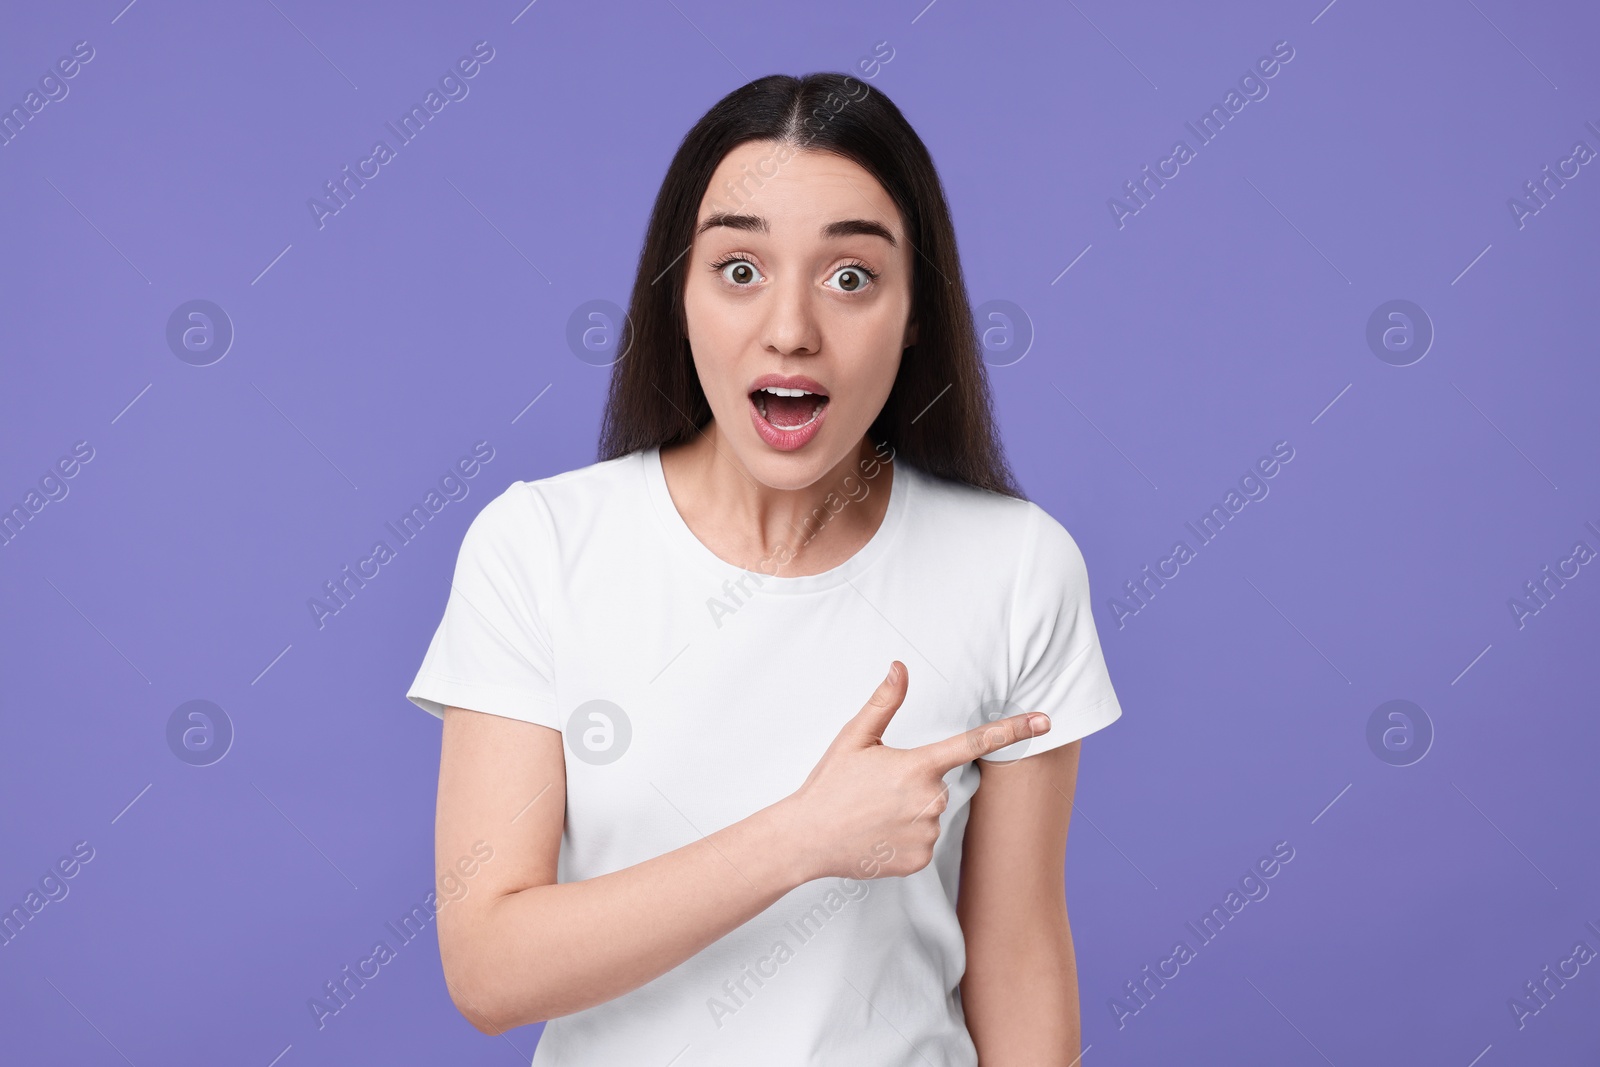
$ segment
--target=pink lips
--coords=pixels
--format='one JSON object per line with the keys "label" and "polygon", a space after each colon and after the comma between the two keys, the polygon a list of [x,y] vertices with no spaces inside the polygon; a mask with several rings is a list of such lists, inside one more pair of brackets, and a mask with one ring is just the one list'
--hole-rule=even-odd
{"label": "pink lips", "polygon": [[[769,373],[758,378],[748,386],[748,402],[752,421],[758,436],[771,447],[781,451],[793,451],[802,447],[814,437],[820,429],[830,406],[827,390],[814,380],[806,376]],[[803,390],[825,398],[819,410],[808,424],[794,429],[785,429],[775,426],[764,417],[754,396],[756,392],[769,386],[780,388]]]}
{"label": "pink lips", "polygon": [[[824,404],[822,408],[808,424],[793,430],[785,430],[775,426],[762,416],[756,402],[752,396],[748,401],[751,418],[757,433],[769,446],[782,451],[793,451],[799,449],[812,439],[820,429],[826,417],[829,405]],[[792,388],[805,388],[802,386],[792,386]]]}
{"label": "pink lips", "polygon": [[751,382],[747,388],[747,394],[770,386],[780,388],[799,389],[825,397],[829,396],[827,390],[814,380],[805,376],[768,373]]}

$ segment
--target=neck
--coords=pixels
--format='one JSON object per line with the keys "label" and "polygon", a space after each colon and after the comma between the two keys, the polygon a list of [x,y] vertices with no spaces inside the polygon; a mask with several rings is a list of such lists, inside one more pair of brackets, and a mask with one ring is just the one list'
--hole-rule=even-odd
{"label": "neck", "polygon": [[847,559],[871,538],[885,517],[894,475],[891,450],[878,450],[867,435],[811,484],[783,489],[763,483],[745,466],[713,420],[691,442],[662,448],[662,465],[676,506],[692,531],[724,558],[746,568],[780,576],[817,573]]}

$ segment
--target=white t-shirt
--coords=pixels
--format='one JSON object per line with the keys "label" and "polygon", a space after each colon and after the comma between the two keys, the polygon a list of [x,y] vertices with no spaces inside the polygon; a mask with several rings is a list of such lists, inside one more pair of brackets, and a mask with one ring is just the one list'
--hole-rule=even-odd
{"label": "white t-shirt", "polygon": [[[482,509],[464,536],[445,613],[407,697],[437,717],[451,705],[563,730],[567,796],[557,880],[585,880],[649,860],[745,818],[797,790],[846,721],[859,711],[896,658],[909,668],[909,693],[883,736],[884,744],[907,748],[938,741],[1005,714],[1042,710],[1053,728],[985,758],[1008,759],[1044,752],[1104,727],[1121,715],[1094,626],[1085,563],[1070,533],[1034,503],[929,476],[902,458],[869,468],[845,490],[853,497],[888,491],[887,514],[869,542],[844,563],[821,574],[786,577],[744,570],[720,559],[694,535],[672,502],[655,448],[546,478],[514,483]],[[546,1024],[534,1066],[863,1064],[875,1067],[974,1067],[977,1061],[959,999],[966,950],[955,908],[962,841],[980,769],[969,761],[945,776],[950,792],[933,861],[915,875],[872,879],[824,878],[806,883],[680,965],[630,993]],[[842,495],[827,502],[830,513],[853,505]]]}

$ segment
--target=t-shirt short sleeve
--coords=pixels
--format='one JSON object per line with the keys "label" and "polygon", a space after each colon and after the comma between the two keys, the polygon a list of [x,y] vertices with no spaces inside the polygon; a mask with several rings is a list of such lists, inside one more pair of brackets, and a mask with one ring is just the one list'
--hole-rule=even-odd
{"label": "t-shirt short sleeve", "polygon": [[1008,746],[981,758],[992,761],[1012,760],[1045,752],[1083,737],[1115,721],[1122,714],[1102,652],[1092,612],[1087,569],[1081,551],[1066,529],[1044,509],[1030,503],[1030,515],[1019,558],[1009,634],[1010,661],[1017,672],[1008,695],[1005,716],[1038,711],[1049,715],[1052,727],[1045,733]]}
{"label": "t-shirt short sleeve", "polygon": [[553,570],[548,554],[554,548],[546,511],[530,483],[516,482],[484,506],[469,526],[461,542],[445,610],[406,698],[441,719],[447,705],[497,715],[559,729],[550,640],[539,611],[538,597],[553,593],[542,577]]}

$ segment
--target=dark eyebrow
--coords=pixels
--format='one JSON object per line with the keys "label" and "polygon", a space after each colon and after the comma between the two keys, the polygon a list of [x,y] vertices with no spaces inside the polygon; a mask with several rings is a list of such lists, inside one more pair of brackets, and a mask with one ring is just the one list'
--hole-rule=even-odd
{"label": "dark eyebrow", "polygon": [[[892,232],[878,222],[866,219],[847,219],[830,222],[822,228],[821,235],[826,238],[834,238],[859,235],[881,237],[893,247],[898,247]],[[717,212],[710,215],[696,227],[695,237],[713,228],[722,227],[766,234],[770,232],[770,226],[766,219],[754,215]]]}
{"label": "dark eyebrow", "polygon": [[888,242],[891,247],[897,247],[897,241],[887,228],[875,221],[864,219],[847,219],[830,223],[823,228],[822,235],[829,238],[859,235],[880,237]]}

